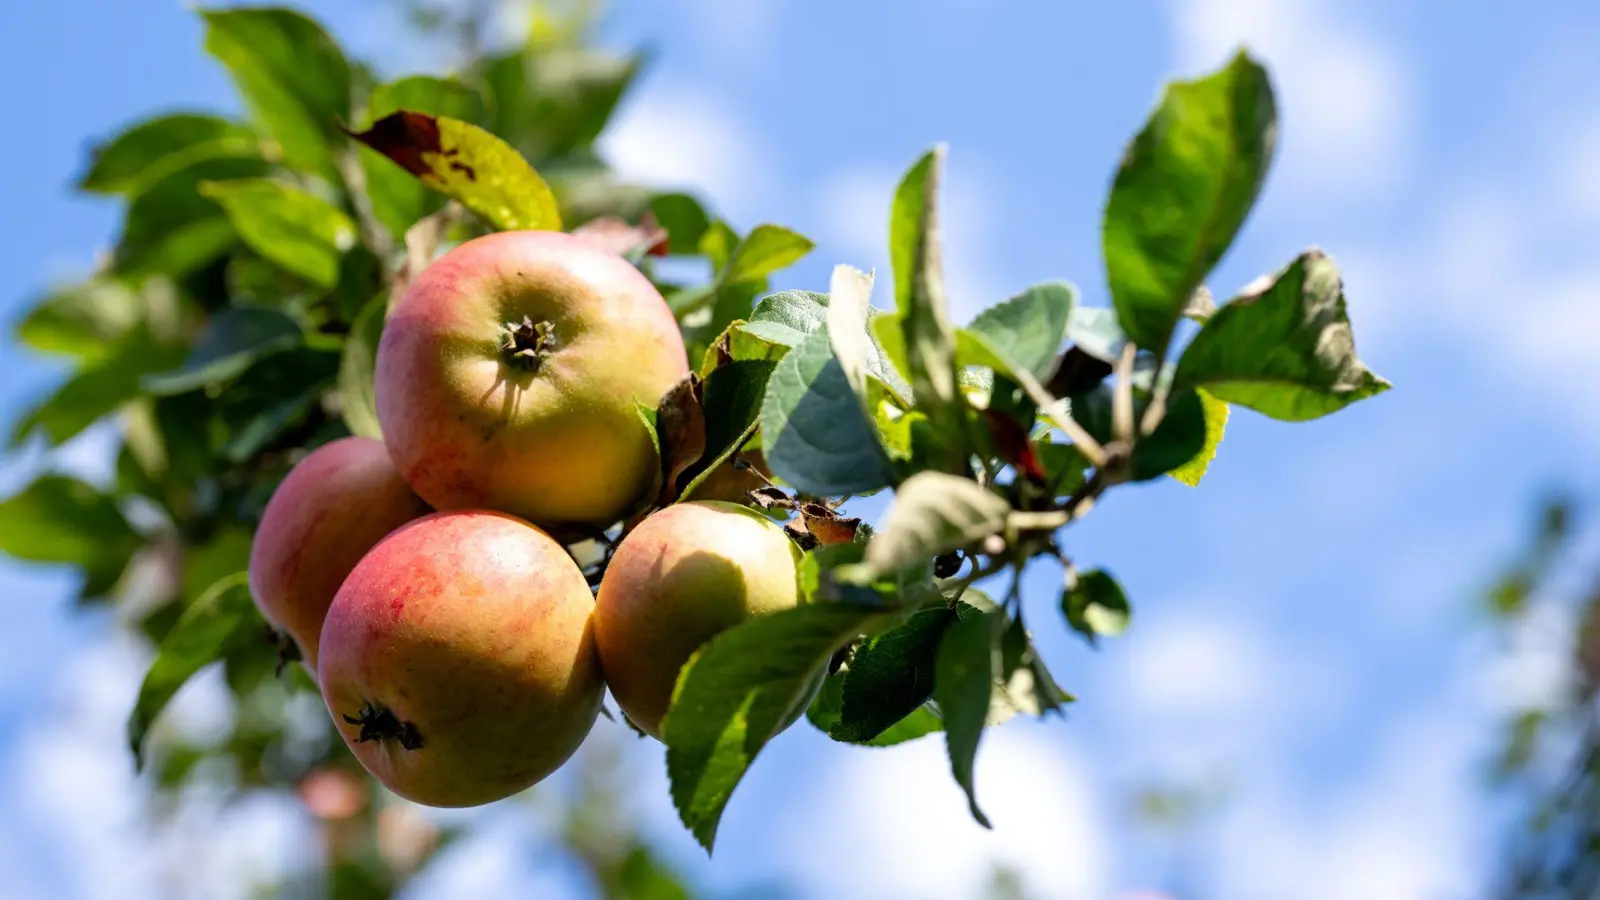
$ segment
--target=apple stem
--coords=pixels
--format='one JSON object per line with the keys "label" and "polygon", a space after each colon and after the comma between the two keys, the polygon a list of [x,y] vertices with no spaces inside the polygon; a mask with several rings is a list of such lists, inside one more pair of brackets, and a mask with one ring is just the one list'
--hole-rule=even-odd
{"label": "apple stem", "polygon": [[520,323],[506,323],[501,327],[505,337],[501,346],[508,362],[520,368],[534,372],[538,370],[545,355],[555,347],[554,325],[545,319],[535,322],[525,315]]}
{"label": "apple stem", "polygon": [[361,727],[356,742],[377,741],[396,738],[405,750],[417,750],[425,744],[414,723],[401,721],[389,708],[366,701],[357,717],[346,715],[342,717],[346,723]]}

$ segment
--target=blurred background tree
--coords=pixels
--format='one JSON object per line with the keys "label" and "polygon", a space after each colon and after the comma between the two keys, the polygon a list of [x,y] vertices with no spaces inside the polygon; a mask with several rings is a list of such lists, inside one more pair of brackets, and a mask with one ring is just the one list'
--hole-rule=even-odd
{"label": "blurred background tree", "polygon": [[[491,0],[448,5],[398,0],[416,29],[415,39],[451,60],[448,76],[405,76],[351,59],[312,21],[286,10],[207,11],[207,50],[227,68],[253,114],[248,122],[196,114],[167,114],[136,125],[95,149],[79,190],[125,199],[124,224],[116,247],[87,280],[50,291],[16,324],[16,339],[30,350],[70,360],[72,374],[12,426],[12,446],[35,440],[54,448],[108,418],[118,423],[115,478],[108,486],[48,473],[0,503],[0,550],[18,558],[81,570],[80,604],[114,606],[119,623],[153,646],[245,569],[253,527],[278,480],[310,449],[351,432],[351,372],[372,360],[360,326],[381,320],[383,294],[406,264],[408,230],[447,205],[391,163],[337,134],[336,122],[356,128],[395,108],[415,108],[474,121],[516,146],[551,181],[569,227],[605,215],[637,221],[656,195],[614,178],[594,144],[645,61],[641,55],[608,53],[589,40],[597,9],[593,3],[521,4]],[[242,802],[254,794],[295,795],[319,826],[320,859],[285,883],[254,885],[260,895],[380,898],[399,892],[459,831],[384,793],[351,758],[323,713],[316,687],[252,610],[257,627],[238,629],[223,654],[230,706],[214,715],[223,731],[158,720],[145,738],[144,765],[155,793],[152,834],[176,817],[197,788]],[[697,895],[648,845],[630,816],[616,742],[635,739],[617,726],[597,729],[581,757],[557,783],[518,799],[546,826],[551,851],[570,857],[602,897],[672,900]],[[266,178],[266,196],[220,196],[207,182]],[[445,213],[430,240],[471,237],[472,223]],[[520,18],[526,34],[508,42],[504,25]]]}

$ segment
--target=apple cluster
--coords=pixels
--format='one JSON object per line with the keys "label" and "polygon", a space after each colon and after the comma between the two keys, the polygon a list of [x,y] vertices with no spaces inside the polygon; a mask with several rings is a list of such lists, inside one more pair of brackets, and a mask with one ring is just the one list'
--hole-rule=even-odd
{"label": "apple cluster", "polygon": [[[778,525],[757,510],[728,500],[702,499],[665,507],[639,520],[616,545],[596,593],[558,536],[601,532],[647,507],[662,471],[655,443],[635,404],[655,404],[689,369],[676,318],[652,283],[621,256],[564,233],[523,231],[492,234],[459,245],[416,276],[390,309],[377,354],[374,390],[383,440],[352,436],[321,446],[302,459],[271,496],[251,549],[250,591],[265,617],[295,642],[343,739],[366,769],[397,794],[423,804],[456,807],[488,803],[521,791],[555,771],[575,752],[597,720],[607,686],[632,724],[659,738],[679,670],[707,639],[751,616],[796,605],[799,551]],[[715,496],[719,470],[697,497]]]}

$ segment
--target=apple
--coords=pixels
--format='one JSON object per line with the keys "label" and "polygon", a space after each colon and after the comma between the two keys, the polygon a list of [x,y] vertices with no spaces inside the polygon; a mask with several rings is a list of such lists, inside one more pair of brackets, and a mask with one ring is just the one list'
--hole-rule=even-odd
{"label": "apple", "polygon": [[400,477],[381,442],[363,437],[347,437],[319,447],[294,466],[270,497],[252,542],[248,573],[251,592],[264,617],[294,640],[308,669],[315,673],[319,638],[326,612],[341,584],[360,559],[389,532],[431,511]]}
{"label": "apple", "polygon": [[606,680],[619,706],[640,729],[659,738],[679,671],[698,648],[719,633],[754,616],[794,607],[801,601],[796,570],[802,554],[779,525],[752,508],[721,501],[695,501],[669,506],[644,519],[619,545],[602,580],[595,607],[595,636]]}
{"label": "apple", "polygon": [[377,412],[384,438],[402,475],[424,499],[438,509],[487,508],[509,512],[549,528],[568,522],[602,527],[625,517],[652,487],[659,465],[653,442],[634,404],[652,407],[687,370],[686,351],[673,313],[648,279],[622,257],[576,237],[554,232],[503,232],[468,241],[441,257],[413,280],[387,320],[377,354],[375,384]]}
{"label": "apple", "polygon": [[604,689],[592,628],[593,597],[583,574],[555,540],[525,520],[494,511],[454,511],[431,514],[399,529],[379,543],[352,571],[329,608],[321,637],[318,682],[341,735],[360,763],[393,792],[424,805],[450,807],[474,806],[507,797],[534,784],[556,770],[580,745],[598,716]]}

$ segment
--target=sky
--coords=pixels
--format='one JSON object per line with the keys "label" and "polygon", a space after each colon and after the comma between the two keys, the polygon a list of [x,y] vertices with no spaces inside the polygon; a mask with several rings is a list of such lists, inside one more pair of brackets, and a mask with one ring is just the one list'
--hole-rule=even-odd
{"label": "sky", "polygon": [[[1485,895],[1498,815],[1481,777],[1503,710],[1553,690],[1560,646],[1506,650],[1486,633],[1474,595],[1518,546],[1538,497],[1557,485],[1600,507],[1600,252],[1600,8],[1575,0],[1514,4],[1341,0],[1137,0],[1099,4],[968,0],[617,0],[602,33],[606,44],[651,47],[655,59],[602,148],[623,173],[654,184],[697,187],[740,228],[772,220],[814,237],[819,249],[775,286],[821,289],[836,262],[886,270],[887,202],[898,175],[933,142],[949,144],[946,261],[958,321],[1039,280],[1068,278],[1092,305],[1106,304],[1097,227],[1113,165],[1169,77],[1212,69],[1243,41],[1269,65],[1278,89],[1282,140],[1261,202],[1210,283],[1219,299],[1317,245],[1342,264],[1360,355],[1396,389],[1326,420],[1292,425],[1237,410],[1207,479],[1195,490],[1168,481],[1116,490],[1066,540],[1076,559],[1114,571],[1135,605],[1130,633],[1092,652],[1059,628],[1055,575],[1043,570],[1025,586],[1030,622],[1059,680],[1080,699],[1066,720],[1009,724],[985,735],[976,784],[995,831],[973,825],[935,737],[885,751],[838,747],[801,725],[765,751],[728,808],[716,857],[708,863],[674,821],[657,747],[628,743],[639,814],[675,858],[717,889],[786,881],[802,896],[973,897],[997,860],[1016,869],[1039,898],[1102,900],[1165,884],[1170,849],[1135,826],[1127,798],[1147,785],[1221,785],[1221,796],[1193,844],[1187,883],[1229,900],[1467,900]],[[229,896],[304,859],[310,833],[294,802],[264,797],[242,809],[201,793],[159,835],[140,826],[149,805],[124,750],[120,730],[149,650],[112,634],[104,614],[72,611],[64,573],[0,562],[0,894],[25,897]],[[13,128],[0,178],[10,205],[0,249],[0,317],[11,321],[45,285],[83,273],[115,237],[116,206],[68,194],[92,141],[158,109],[237,109],[224,73],[204,55],[194,14],[169,0],[58,0],[0,5],[0,31],[14,38],[0,62],[0,111]],[[514,802],[474,814],[475,833],[443,856],[412,896],[478,897],[515,885],[529,896],[580,897],[571,877],[536,854],[540,825]],[[308,4],[353,50],[398,73],[428,65],[377,0],[325,0]],[[0,421],[62,377],[51,362],[0,346]],[[0,462],[0,493],[43,466],[102,472],[109,434],[100,431],[45,460],[32,453]],[[183,693],[173,717],[201,732],[229,713],[214,678]],[[1589,561],[1600,559],[1593,529],[1583,538]]]}

